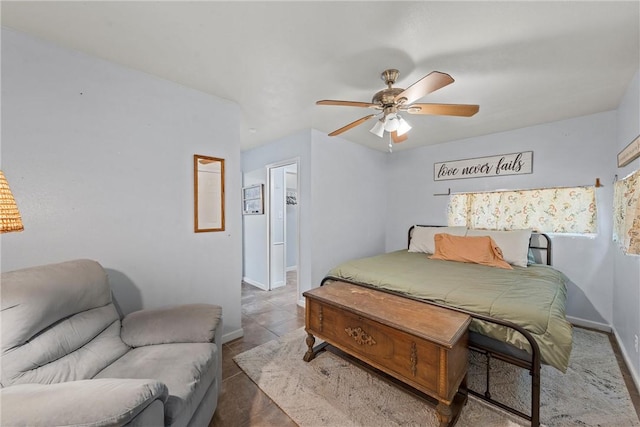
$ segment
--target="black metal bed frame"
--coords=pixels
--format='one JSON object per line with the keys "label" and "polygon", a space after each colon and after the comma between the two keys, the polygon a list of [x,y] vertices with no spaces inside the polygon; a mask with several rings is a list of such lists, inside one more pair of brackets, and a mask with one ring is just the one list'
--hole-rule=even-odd
{"label": "black metal bed frame", "polygon": [[[531,334],[522,327],[514,323],[431,301],[425,300],[395,291],[381,288],[371,285],[334,276],[327,276],[321,281],[321,286],[330,281],[341,281],[386,292],[425,303],[464,313],[476,319],[500,325],[514,330],[524,336],[531,348],[531,354],[507,343],[473,332],[469,333],[469,349],[486,357],[486,381],[484,393],[469,389],[469,393],[497,407],[530,421],[532,427],[540,427],[540,412],[541,362],[539,346]],[[490,390],[490,374],[492,357],[521,368],[529,370],[531,378],[531,413],[527,414],[492,398]],[[543,244],[533,244],[533,237],[530,241],[530,248],[546,253],[545,264],[551,266],[551,242],[548,236],[542,233],[534,233],[543,239]],[[410,243],[414,225],[408,231],[408,243]]]}

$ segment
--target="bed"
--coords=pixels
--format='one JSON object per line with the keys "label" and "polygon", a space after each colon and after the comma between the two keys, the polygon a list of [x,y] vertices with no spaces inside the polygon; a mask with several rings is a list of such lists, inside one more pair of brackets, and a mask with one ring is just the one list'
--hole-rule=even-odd
{"label": "bed", "polygon": [[[374,288],[464,312],[473,317],[470,329],[469,348],[486,356],[486,390],[482,392],[468,390],[474,395],[499,407],[531,421],[534,426],[539,426],[540,386],[540,363],[553,366],[562,372],[566,371],[571,350],[572,327],[565,317],[566,276],[551,267],[551,242],[545,234],[528,233],[524,244],[527,260],[519,260],[508,269],[470,263],[432,259],[412,241],[413,234],[422,236],[429,233],[453,232],[452,227],[414,226],[409,230],[408,249],[345,262],[332,269],[322,283],[341,281]],[[491,398],[490,388],[490,358],[496,358],[528,370],[531,374],[531,414],[526,414]],[[469,230],[458,230],[455,234],[468,234]],[[477,230],[471,230],[478,235],[483,235]]]}

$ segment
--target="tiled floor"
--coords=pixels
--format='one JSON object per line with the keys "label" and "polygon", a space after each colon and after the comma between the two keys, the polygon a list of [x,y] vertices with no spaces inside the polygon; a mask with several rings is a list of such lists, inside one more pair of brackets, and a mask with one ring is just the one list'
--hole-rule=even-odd
{"label": "tiled floor", "polygon": [[[288,274],[288,286],[268,292],[242,283],[242,325],[244,332],[243,337],[223,345],[223,372],[222,393],[219,399],[218,407],[209,427],[225,427],[268,426],[286,427],[297,425],[241,371],[232,359],[235,355],[269,341],[304,326],[304,310],[297,303],[295,275]],[[628,370],[624,365],[615,339],[611,336],[611,341],[628,387],[636,410],[640,418],[640,396],[635,388]]]}
{"label": "tiled floor", "polygon": [[216,411],[209,427],[276,426],[280,427],[297,426],[294,422],[258,388],[244,372],[240,370],[232,359],[238,354],[304,326],[304,309],[297,305],[297,287],[294,273],[288,273],[287,286],[267,292],[250,285],[242,283],[242,325],[244,332],[243,337],[223,345],[223,374],[222,391]]}

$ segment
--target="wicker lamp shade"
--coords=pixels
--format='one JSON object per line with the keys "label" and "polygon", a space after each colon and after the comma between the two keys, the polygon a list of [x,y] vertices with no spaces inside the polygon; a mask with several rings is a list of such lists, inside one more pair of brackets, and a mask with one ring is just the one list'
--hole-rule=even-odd
{"label": "wicker lamp shade", "polygon": [[2,171],[0,171],[0,233],[25,230],[15,201],[7,181]]}

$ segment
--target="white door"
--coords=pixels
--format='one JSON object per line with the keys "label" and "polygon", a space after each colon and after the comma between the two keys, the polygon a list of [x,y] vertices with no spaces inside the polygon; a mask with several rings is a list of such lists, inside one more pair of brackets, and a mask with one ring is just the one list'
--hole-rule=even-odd
{"label": "white door", "polygon": [[285,167],[277,167],[269,169],[270,193],[269,201],[270,207],[270,233],[270,251],[269,249],[270,267],[269,288],[274,289],[286,285],[286,211],[286,204]]}

